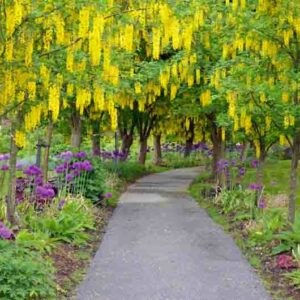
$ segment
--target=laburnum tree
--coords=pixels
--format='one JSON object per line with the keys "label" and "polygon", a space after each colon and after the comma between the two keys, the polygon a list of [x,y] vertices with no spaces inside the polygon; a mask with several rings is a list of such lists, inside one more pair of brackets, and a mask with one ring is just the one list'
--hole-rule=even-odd
{"label": "laburnum tree", "polygon": [[[242,79],[237,85],[235,97],[231,97],[230,103],[231,107],[240,106],[239,113],[235,117],[235,124],[243,123],[245,131],[255,136],[255,123],[257,119],[258,108],[265,113],[265,126],[267,131],[272,126],[280,137],[281,144],[289,143],[292,153],[289,211],[289,220],[294,223],[295,215],[295,210],[300,139],[299,114],[299,69],[300,55],[299,46],[300,24],[300,3],[296,1],[281,1],[262,0],[258,1],[248,1],[243,10],[239,8],[235,1],[227,1],[227,4],[233,15],[239,21],[233,37],[223,47],[224,59],[231,60],[233,70],[238,68]],[[254,141],[258,152],[262,152],[262,141],[258,138]],[[245,85],[242,83],[246,78],[246,89],[242,90]]]}

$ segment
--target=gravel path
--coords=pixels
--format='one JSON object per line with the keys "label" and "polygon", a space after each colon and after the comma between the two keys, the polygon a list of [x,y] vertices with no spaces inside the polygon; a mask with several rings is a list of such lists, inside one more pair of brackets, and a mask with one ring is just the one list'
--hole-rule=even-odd
{"label": "gravel path", "polygon": [[200,169],[193,168],[178,170],[147,176],[130,187],[128,191],[121,197],[119,205],[111,219],[99,250],[95,257],[85,281],[79,288],[77,299],[82,300],[267,300],[271,299],[255,274],[240,252],[232,239],[217,225],[206,214],[185,192],[191,182],[199,173]]}

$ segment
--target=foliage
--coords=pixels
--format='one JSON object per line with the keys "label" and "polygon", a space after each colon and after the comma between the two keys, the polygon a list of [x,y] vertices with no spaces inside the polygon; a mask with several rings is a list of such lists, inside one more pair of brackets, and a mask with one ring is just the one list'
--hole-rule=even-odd
{"label": "foliage", "polygon": [[286,278],[290,279],[294,285],[298,288],[300,287],[300,270],[295,270],[297,271],[293,271],[285,274]]}
{"label": "foliage", "polygon": [[24,223],[33,233],[40,232],[47,234],[50,238],[67,243],[73,243],[77,245],[84,243],[88,240],[89,236],[86,232],[86,230],[94,230],[95,218],[91,207],[87,200],[80,198],[70,198],[59,203],[55,202],[41,213],[31,209],[24,218]]}
{"label": "foliage", "polygon": [[223,212],[227,214],[227,213],[240,211],[244,211],[248,212],[253,218],[255,216],[257,208],[256,198],[254,193],[253,192],[248,190],[236,189],[237,190],[226,191],[228,190],[223,190],[218,196],[215,201],[217,204],[221,205]]}
{"label": "foliage", "polygon": [[24,229],[19,232],[18,233],[16,237],[16,245],[25,248],[31,249],[41,253],[45,252],[50,253],[55,247],[56,243],[58,240],[54,238],[51,238],[47,232],[43,232],[39,231],[31,232],[25,229]]}
{"label": "foliage", "polygon": [[288,251],[296,248],[299,243],[300,245],[300,218],[298,214],[295,220],[295,223],[292,225],[290,230],[283,231],[275,236],[276,239],[280,241],[280,245],[276,247],[273,249],[273,253],[277,253],[276,254]]}
{"label": "foliage", "polygon": [[274,239],[274,235],[276,234],[286,226],[286,214],[280,209],[267,209],[263,211],[262,215],[258,217],[255,227],[249,230],[249,240],[252,245],[262,245],[272,241]]}
{"label": "foliage", "polygon": [[41,256],[38,252],[35,252],[14,243],[0,240],[0,298],[10,300],[48,299],[46,300],[56,299],[54,279],[54,270],[50,263],[46,258]]}
{"label": "foliage", "polygon": [[98,159],[94,159],[92,163],[93,165],[93,170],[88,174],[85,185],[83,196],[88,199],[90,199],[93,203],[97,204],[101,203],[104,199],[106,190],[106,182],[105,184],[106,173],[102,162]]}
{"label": "foliage", "polygon": [[121,179],[128,183],[132,183],[133,182],[137,179],[147,174],[147,171],[145,166],[141,164],[133,162],[117,162],[119,163],[111,162],[105,162],[104,164],[104,168],[109,172],[117,174],[119,177]]}

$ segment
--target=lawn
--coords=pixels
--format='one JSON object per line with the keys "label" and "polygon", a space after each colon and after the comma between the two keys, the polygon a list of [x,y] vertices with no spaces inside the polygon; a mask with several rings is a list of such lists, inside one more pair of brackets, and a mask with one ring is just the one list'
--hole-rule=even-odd
{"label": "lawn", "polygon": [[[264,170],[264,178],[265,192],[270,195],[289,194],[290,166],[291,162],[288,160],[267,160]],[[256,169],[248,168],[244,181],[245,186],[247,186],[251,183],[256,183]],[[300,189],[298,189],[297,198],[297,202],[300,206]],[[300,178],[300,170],[298,173],[299,180]]]}

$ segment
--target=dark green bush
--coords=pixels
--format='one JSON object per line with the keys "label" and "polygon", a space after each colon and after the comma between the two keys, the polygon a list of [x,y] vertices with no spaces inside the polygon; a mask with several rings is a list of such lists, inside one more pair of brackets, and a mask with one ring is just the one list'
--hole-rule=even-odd
{"label": "dark green bush", "polygon": [[96,159],[92,161],[93,165],[93,170],[88,176],[85,187],[84,192],[84,197],[91,200],[93,203],[97,203],[100,201],[104,199],[104,195],[106,191],[105,177],[106,179],[105,170],[103,164],[99,159],[97,161]]}
{"label": "dark green bush", "polygon": [[13,242],[0,240],[0,299],[15,300],[45,299],[49,300],[56,299],[54,276],[54,269],[49,261],[48,261],[37,252],[34,252],[20,246],[16,246]]}
{"label": "dark green bush", "polygon": [[134,162],[117,162],[119,163],[111,162],[108,162],[104,163],[104,168],[109,172],[117,174],[119,178],[129,183],[131,183],[135,181],[139,178],[147,174],[148,173],[146,168],[144,165]]}

